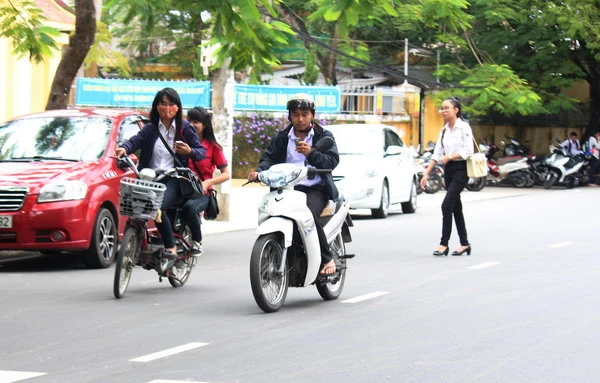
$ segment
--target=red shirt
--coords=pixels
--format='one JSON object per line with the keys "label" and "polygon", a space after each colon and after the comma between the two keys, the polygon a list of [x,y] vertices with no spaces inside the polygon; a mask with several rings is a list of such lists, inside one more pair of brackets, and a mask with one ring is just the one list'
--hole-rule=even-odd
{"label": "red shirt", "polygon": [[[188,166],[199,176],[201,180],[205,180],[213,178],[213,174],[216,168],[222,169],[224,167],[228,165],[222,149],[216,144],[209,141],[209,140],[205,138],[201,141],[201,145],[206,149],[205,157],[199,161],[193,161],[190,157]],[[213,188],[210,186],[209,190]]]}

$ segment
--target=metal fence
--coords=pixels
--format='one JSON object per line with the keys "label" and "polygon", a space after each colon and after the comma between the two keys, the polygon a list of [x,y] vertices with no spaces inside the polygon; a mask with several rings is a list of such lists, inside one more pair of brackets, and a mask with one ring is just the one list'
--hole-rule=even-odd
{"label": "metal fence", "polygon": [[371,114],[394,115],[407,115],[407,99],[405,91],[388,88],[378,87],[342,87],[342,95],[341,114]]}

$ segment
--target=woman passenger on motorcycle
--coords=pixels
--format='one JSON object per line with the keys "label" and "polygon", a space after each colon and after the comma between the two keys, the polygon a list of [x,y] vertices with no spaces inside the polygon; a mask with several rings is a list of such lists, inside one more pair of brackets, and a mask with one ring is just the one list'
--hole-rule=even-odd
{"label": "woman passenger on motorcycle", "polygon": [[[215,137],[210,114],[207,110],[201,107],[195,107],[187,111],[187,118],[190,123],[195,129],[202,146],[206,149],[206,154],[204,158],[199,161],[193,161],[190,157],[189,162],[189,166],[199,177],[202,181],[203,189],[205,193],[209,193],[213,186],[220,184],[230,179],[230,175],[227,161],[224,155],[222,147],[218,144]],[[194,242],[194,255],[199,256],[203,253],[201,227],[199,214],[207,209],[208,201],[208,195],[206,194],[200,198],[187,200],[184,206],[183,211]],[[213,178],[214,170],[219,168],[220,174]]]}
{"label": "woman passenger on motorcycle", "polygon": [[[150,121],[138,133],[116,150],[116,156],[128,155],[140,149],[138,169],[150,168],[158,172],[165,171],[178,166],[174,158],[159,138],[159,133],[175,153],[182,164],[187,166],[189,158],[200,161],[205,155],[205,149],[200,144],[195,130],[188,121],[182,120],[182,106],[180,98],[176,90],[171,88],[164,88],[155,95],[150,114]],[[165,256],[173,257],[177,250],[170,221],[166,214],[166,209],[178,206],[182,198],[178,178],[166,177],[161,182],[167,186],[161,207],[163,219],[155,223],[163,241],[165,249]]]}
{"label": "woman passenger on motorcycle", "polygon": [[471,246],[468,240],[466,227],[462,209],[460,194],[467,184],[469,178],[467,174],[466,159],[473,155],[473,143],[472,130],[469,124],[462,120],[462,110],[460,102],[456,97],[444,99],[440,112],[445,123],[437,142],[429,165],[421,181],[422,188],[426,183],[429,175],[436,163],[441,162],[444,166],[444,177],[446,188],[446,195],[442,204],[443,223],[442,228],[442,235],[439,246],[432,254],[436,256],[448,255],[449,249],[449,241],[452,229],[453,215],[455,220],[461,246],[451,254],[459,256],[465,253],[471,254]]}
{"label": "woman passenger on motorcycle", "polygon": [[[288,119],[291,123],[274,137],[263,153],[256,171],[250,172],[247,179],[252,182],[257,178],[258,172],[269,169],[273,165],[281,163],[292,163],[301,166],[312,166],[319,169],[333,169],[339,164],[339,155],[335,144],[324,153],[312,149],[317,142],[323,137],[328,136],[333,138],[333,134],[314,121],[315,111],[315,105],[308,94],[299,94],[292,97],[287,103]],[[330,173],[321,176],[317,175],[313,180],[306,179],[295,186],[296,190],[303,192],[307,195],[307,205],[313,215],[320,244],[322,265],[320,274],[327,275],[336,273],[336,265],[330,253],[326,237],[318,218],[327,204],[329,199],[336,200],[339,195]]]}

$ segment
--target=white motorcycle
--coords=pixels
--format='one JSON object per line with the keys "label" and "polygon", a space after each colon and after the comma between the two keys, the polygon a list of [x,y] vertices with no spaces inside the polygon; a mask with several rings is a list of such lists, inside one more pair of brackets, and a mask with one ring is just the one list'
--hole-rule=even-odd
{"label": "white motorcycle", "polygon": [[[331,201],[319,218],[322,222],[331,254],[336,265],[336,272],[329,275],[320,275],[321,255],[319,240],[313,216],[306,203],[306,193],[294,190],[294,186],[304,179],[331,172],[327,170],[304,167],[284,163],[274,165],[258,174],[258,180],[271,187],[272,191],[265,195],[259,205],[258,227],[256,231],[258,237],[253,247],[250,262],[250,278],[252,290],[256,303],[264,312],[275,312],[281,308],[286,298],[288,287],[305,287],[314,284],[322,298],[326,300],[333,300],[339,298],[344,285],[346,274],[346,260],[355,256],[346,254],[345,244],[352,241],[349,227],[353,226],[349,211],[349,200],[340,195],[337,201]],[[331,138],[325,137],[316,144],[316,149],[322,151],[331,146],[333,142]]]}
{"label": "white motorcycle", "polygon": [[549,189],[555,184],[562,184],[569,188],[571,188],[582,185],[586,185],[589,181],[589,164],[586,160],[583,154],[573,156],[569,155],[566,148],[557,145],[553,148],[550,156],[546,158],[545,163],[548,169],[544,183],[544,188]]}

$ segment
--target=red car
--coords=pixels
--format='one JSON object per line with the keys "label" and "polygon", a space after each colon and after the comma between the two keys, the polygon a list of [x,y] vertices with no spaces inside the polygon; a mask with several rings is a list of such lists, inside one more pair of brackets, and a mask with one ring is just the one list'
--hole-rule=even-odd
{"label": "red car", "polygon": [[119,239],[127,219],[119,215],[119,201],[120,179],[126,175],[131,176],[131,170],[125,172],[117,167],[114,155],[117,143],[126,141],[139,130],[148,119],[146,114],[138,111],[111,109],[70,109],[50,111],[19,117],[0,125],[0,250],[16,250],[39,251],[45,253],[82,252],[86,266],[93,268],[107,268],[114,261]]}

